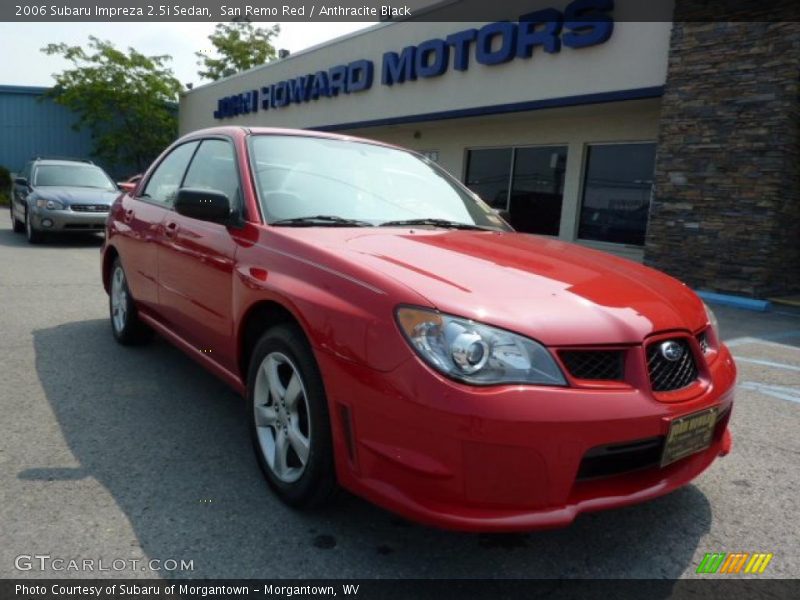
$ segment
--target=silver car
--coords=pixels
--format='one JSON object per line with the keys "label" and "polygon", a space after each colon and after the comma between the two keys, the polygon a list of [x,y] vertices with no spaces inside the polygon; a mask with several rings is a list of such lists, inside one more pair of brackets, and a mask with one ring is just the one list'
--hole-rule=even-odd
{"label": "silver car", "polygon": [[42,242],[48,232],[103,232],[110,206],[120,193],[116,184],[101,168],[87,161],[36,158],[27,164],[20,176],[15,178],[10,211],[15,232],[25,232],[30,243]]}

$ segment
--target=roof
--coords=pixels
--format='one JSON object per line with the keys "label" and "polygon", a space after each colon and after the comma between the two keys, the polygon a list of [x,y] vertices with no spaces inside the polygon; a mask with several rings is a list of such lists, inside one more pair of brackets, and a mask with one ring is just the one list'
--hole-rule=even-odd
{"label": "roof", "polygon": [[193,131],[182,136],[179,140],[188,140],[216,135],[222,135],[232,137],[243,135],[277,135],[303,137],[366,143],[373,145],[406,150],[395,145],[376,140],[354,136],[320,131],[309,129],[297,129],[235,125],[225,125]]}
{"label": "roof", "polygon": [[92,161],[85,159],[53,158],[37,157],[31,160],[39,164],[64,165],[73,165],[76,163],[86,166],[95,166]]}
{"label": "roof", "polygon": [[32,86],[0,85],[0,94],[19,94],[38,95],[42,95],[51,89],[50,87]]}

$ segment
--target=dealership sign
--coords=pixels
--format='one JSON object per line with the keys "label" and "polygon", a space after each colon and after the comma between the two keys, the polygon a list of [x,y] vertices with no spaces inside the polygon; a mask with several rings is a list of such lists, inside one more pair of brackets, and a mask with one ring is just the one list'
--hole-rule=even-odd
{"label": "dealership sign", "polygon": [[[614,0],[575,0],[562,11],[552,8],[537,11],[523,16],[516,22],[505,21],[490,23],[478,29],[472,28],[459,31],[442,38],[431,39],[414,46],[407,46],[398,52],[390,51],[383,54],[380,66],[380,85],[391,86],[442,76],[451,68],[458,71],[467,71],[473,61],[488,66],[503,64],[518,59],[530,59],[537,48],[548,53],[559,53],[563,46],[574,49],[602,44],[610,38],[614,25],[611,15]],[[213,117],[220,119],[267,110],[371,90],[375,81],[376,65],[374,61],[361,59],[327,69],[270,84],[219,99]]]}

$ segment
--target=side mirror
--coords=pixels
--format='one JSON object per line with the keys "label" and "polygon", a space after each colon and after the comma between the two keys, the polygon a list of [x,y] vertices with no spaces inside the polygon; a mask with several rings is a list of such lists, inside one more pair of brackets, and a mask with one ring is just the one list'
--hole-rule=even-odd
{"label": "side mirror", "polygon": [[194,219],[219,223],[227,223],[231,215],[231,201],[224,193],[214,190],[208,190],[188,188],[182,188],[178,191],[175,201],[174,207],[177,213]]}
{"label": "side mirror", "polygon": [[24,186],[22,187],[27,187],[28,185],[27,179],[23,177],[18,177],[14,179],[14,183],[17,185]]}

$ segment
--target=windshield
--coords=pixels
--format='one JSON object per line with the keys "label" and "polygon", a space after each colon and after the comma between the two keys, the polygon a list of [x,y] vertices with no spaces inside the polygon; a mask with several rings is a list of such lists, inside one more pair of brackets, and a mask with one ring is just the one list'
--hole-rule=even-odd
{"label": "windshield", "polygon": [[89,165],[41,165],[36,170],[34,185],[49,187],[77,187],[94,188],[110,190],[117,189],[114,184],[101,168]]}
{"label": "windshield", "polygon": [[398,221],[432,220],[507,230],[493,210],[434,163],[425,158],[406,151],[360,142],[312,137],[261,135],[250,139],[251,159],[263,211],[269,223],[287,224],[294,220],[313,217],[316,225],[342,225],[344,219],[360,225],[378,225]]}

